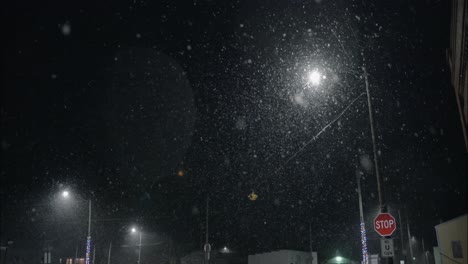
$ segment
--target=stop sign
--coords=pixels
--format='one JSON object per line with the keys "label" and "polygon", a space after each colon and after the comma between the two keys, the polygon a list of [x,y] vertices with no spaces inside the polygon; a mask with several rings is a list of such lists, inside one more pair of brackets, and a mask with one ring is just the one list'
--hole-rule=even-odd
{"label": "stop sign", "polygon": [[396,229],[396,221],[394,217],[388,213],[380,213],[374,220],[374,229],[379,235],[384,236],[390,236]]}

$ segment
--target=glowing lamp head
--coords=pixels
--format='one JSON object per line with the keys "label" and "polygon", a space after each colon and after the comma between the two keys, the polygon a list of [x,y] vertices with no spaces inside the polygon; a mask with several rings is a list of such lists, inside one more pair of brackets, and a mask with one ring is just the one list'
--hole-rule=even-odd
{"label": "glowing lamp head", "polygon": [[308,81],[310,84],[315,86],[320,84],[322,77],[320,73],[316,70],[310,72],[308,76]]}
{"label": "glowing lamp head", "polygon": [[131,228],[131,233],[136,233],[137,231],[135,227]]}
{"label": "glowing lamp head", "polygon": [[64,198],[68,198],[70,194],[69,193],[68,191],[63,191],[62,194],[63,199]]}
{"label": "glowing lamp head", "polygon": [[343,260],[344,259],[340,256],[338,256],[335,258],[338,263],[342,262]]}

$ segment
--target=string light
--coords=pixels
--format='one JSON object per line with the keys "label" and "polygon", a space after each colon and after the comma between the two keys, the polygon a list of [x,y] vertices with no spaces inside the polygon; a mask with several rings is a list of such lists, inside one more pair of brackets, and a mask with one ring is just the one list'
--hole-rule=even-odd
{"label": "string light", "polygon": [[362,263],[365,264],[369,264],[367,246],[367,241],[365,228],[365,224],[363,223],[360,224],[361,230],[361,236],[362,254]]}
{"label": "string light", "polygon": [[91,243],[91,238],[89,235],[87,238],[86,253],[86,260],[85,258],[86,264],[88,264],[90,263],[90,259]]}

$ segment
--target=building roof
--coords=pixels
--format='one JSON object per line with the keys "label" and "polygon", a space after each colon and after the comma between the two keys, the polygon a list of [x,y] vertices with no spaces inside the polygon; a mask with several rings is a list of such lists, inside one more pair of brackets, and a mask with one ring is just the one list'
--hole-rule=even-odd
{"label": "building roof", "polygon": [[467,218],[468,217],[468,213],[466,213],[462,215],[452,219],[439,224],[434,227],[437,228],[440,226],[452,223],[452,222],[457,221],[463,218]]}

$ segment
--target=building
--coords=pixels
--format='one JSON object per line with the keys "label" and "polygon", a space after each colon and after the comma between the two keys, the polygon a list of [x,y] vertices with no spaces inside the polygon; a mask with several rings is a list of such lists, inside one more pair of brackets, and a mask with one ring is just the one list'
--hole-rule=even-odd
{"label": "building", "polygon": [[317,252],[308,252],[292,250],[280,250],[278,251],[270,252],[251,255],[248,256],[248,264],[318,264]]}
{"label": "building", "polygon": [[467,253],[468,221],[468,214],[464,215],[440,224],[435,227],[437,237],[438,247],[438,251],[435,250],[434,253],[435,262],[442,264],[464,264],[468,263]]}
{"label": "building", "polygon": [[465,144],[466,151],[468,152],[468,140],[467,136],[468,112],[468,67],[467,63],[468,59],[468,41],[466,40],[468,27],[467,12],[467,8],[468,2],[465,0],[452,0],[451,15],[450,42],[450,46],[447,51],[447,57],[451,75],[451,80],[455,93]]}

